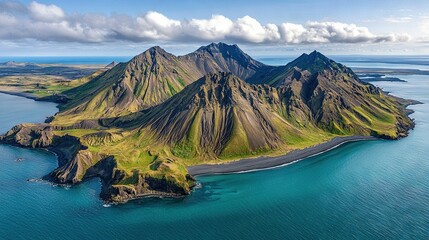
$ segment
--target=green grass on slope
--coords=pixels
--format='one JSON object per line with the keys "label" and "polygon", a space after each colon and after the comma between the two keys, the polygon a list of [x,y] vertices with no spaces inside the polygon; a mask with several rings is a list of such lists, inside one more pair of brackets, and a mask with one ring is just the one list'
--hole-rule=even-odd
{"label": "green grass on slope", "polygon": [[[180,141],[171,145],[156,137],[156,135],[149,127],[131,132],[126,132],[126,136],[117,141],[105,143],[95,146],[89,146],[88,151],[108,155],[113,155],[117,161],[119,169],[125,170],[126,178],[120,183],[126,185],[135,183],[142,174],[157,178],[167,178],[179,184],[185,184],[187,172],[185,166],[207,163],[220,163],[250,157],[254,157],[262,155],[269,155],[273,156],[284,154],[295,149],[301,149],[327,141],[338,135],[346,135],[361,134],[368,135],[374,132],[392,137],[396,136],[396,114],[401,114],[400,110],[394,101],[388,97],[368,95],[371,108],[364,104],[350,109],[339,109],[338,105],[336,110],[341,113],[341,118],[335,122],[333,121],[329,127],[330,132],[321,129],[308,122],[303,122],[298,119],[294,122],[282,117],[277,113],[272,113],[271,120],[276,132],[283,142],[278,148],[274,149],[263,148],[254,150],[251,149],[245,130],[235,112],[234,114],[232,134],[218,157],[208,149],[200,149],[201,134],[202,111],[194,113],[192,121],[186,137]],[[60,135],[68,134],[79,137],[96,132],[96,130],[69,130],[55,132]],[[221,119],[213,119],[214,129],[220,129]],[[214,116],[221,116],[214,107]],[[220,136],[219,132],[215,132],[215,136]]]}
{"label": "green grass on slope", "polygon": [[186,139],[179,143],[178,143],[171,147],[171,151],[174,156],[186,159],[190,159],[195,157],[197,152],[197,149],[199,145],[199,136],[200,136],[199,132],[202,114],[199,110],[195,115],[192,123],[187,135]]}
{"label": "green grass on slope", "polygon": [[219,158],[224,159],[228,159],[236,157],[247,156],[251,153],[249,141],[248,141],[246,133],[237,116],[235,112],[234,114],[233,127],[232,134],[226,145],[222,151],[219,157]]}

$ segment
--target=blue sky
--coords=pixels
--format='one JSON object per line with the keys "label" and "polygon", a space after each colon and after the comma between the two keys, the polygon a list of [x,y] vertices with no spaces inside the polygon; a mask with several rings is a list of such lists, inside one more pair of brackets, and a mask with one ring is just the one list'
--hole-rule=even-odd
{"label": "blue sky", "polygon": [[229,0],[171,1],[161,0],[129,1],[97,0],[17,1],[0,1],[0,55],[134,55],[153,45],[159,45],[176,54],[182,54],[193,50],[199,46],[214,42],[238,43],[243,49],[255,55],[290,55],[315,49],[331,54],[429,54],[429,1],[425,0],[404,1],[396,0],[385,1],[365,0],[356,1],[330,0],[311,1],[307,0],[237,1]]}

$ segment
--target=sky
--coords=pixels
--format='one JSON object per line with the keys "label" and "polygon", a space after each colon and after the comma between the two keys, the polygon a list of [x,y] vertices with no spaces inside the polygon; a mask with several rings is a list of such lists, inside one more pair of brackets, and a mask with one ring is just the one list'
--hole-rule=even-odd
{"label": "sky", "polygon": [[203,45],[213,42],[237,43],[244,51],[256,56],[293,55],[314,50],[333,55],[429,55],[429,0],[361,0],[357,1],[335,0],[263,0],[218,0],[214,1],[200,0],[196,1],[184,0],[143,0],[139,1],[125,0],[86,0],[28,1],[0,0],[0,56],[133,56],[154,45],[158,45],[177,55],[188,53]]}

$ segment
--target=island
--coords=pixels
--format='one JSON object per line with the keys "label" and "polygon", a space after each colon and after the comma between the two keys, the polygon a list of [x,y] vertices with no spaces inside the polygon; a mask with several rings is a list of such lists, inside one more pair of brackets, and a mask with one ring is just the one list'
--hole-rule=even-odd
{"label": "island", "polygon": [[384,92],[370,83],[364,82],[349,68],[328,58],[317,51],[302,55],[285,66],[269,66],[255,60],[241,50],[238,46],[221,43],[212,43],[186,55],[176,56],[158,47],[153,47],[124,63],[114,64],[107,69],[87,77],[71,88],[45,97],[44,100],[59,101],[59,112],[41,124],[19,124],[0,137],[0,142],[21,147],[46,149],[57,154],[59,166],[43,178],[56,183],[74,185],[95,177],[100,178],[102,183],[100,196],[105,202],[122,203],[142,197],[180,197],[190,194],[196,185],[195,175],[245,171],[282,165],[328,150],[345,142],[380,138],[387,139],[398,139],[406,136],[414,124],[406,107],[416,102],[395,97]]}

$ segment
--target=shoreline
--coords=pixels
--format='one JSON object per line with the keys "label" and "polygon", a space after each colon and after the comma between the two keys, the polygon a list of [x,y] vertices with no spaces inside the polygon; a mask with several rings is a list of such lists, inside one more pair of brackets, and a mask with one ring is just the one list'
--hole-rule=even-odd
{"label": "shoreline", "polygon": [[328,141],[302,149],[292,151],[284,155],[273,157],[262,157],[241,159],[237,161],[227,163],[215,164],[204,164],[187,167],[189,174],[193,176],[224,174],[242,173],[265,170],[281,167],[327,152],[340,146],[347,143],[359,141],[377,140],[378,138],[371,136],[346,136],[344,137],[335,137]]}
{"label": "shoreline", "polygon": [[38,99],[39,98],[34,95],[30,93],[21,92],[17,92],[11,91],[0,90],[0,93],[14,96],[23,97],[29,99],[31,99],[37,101]]}

